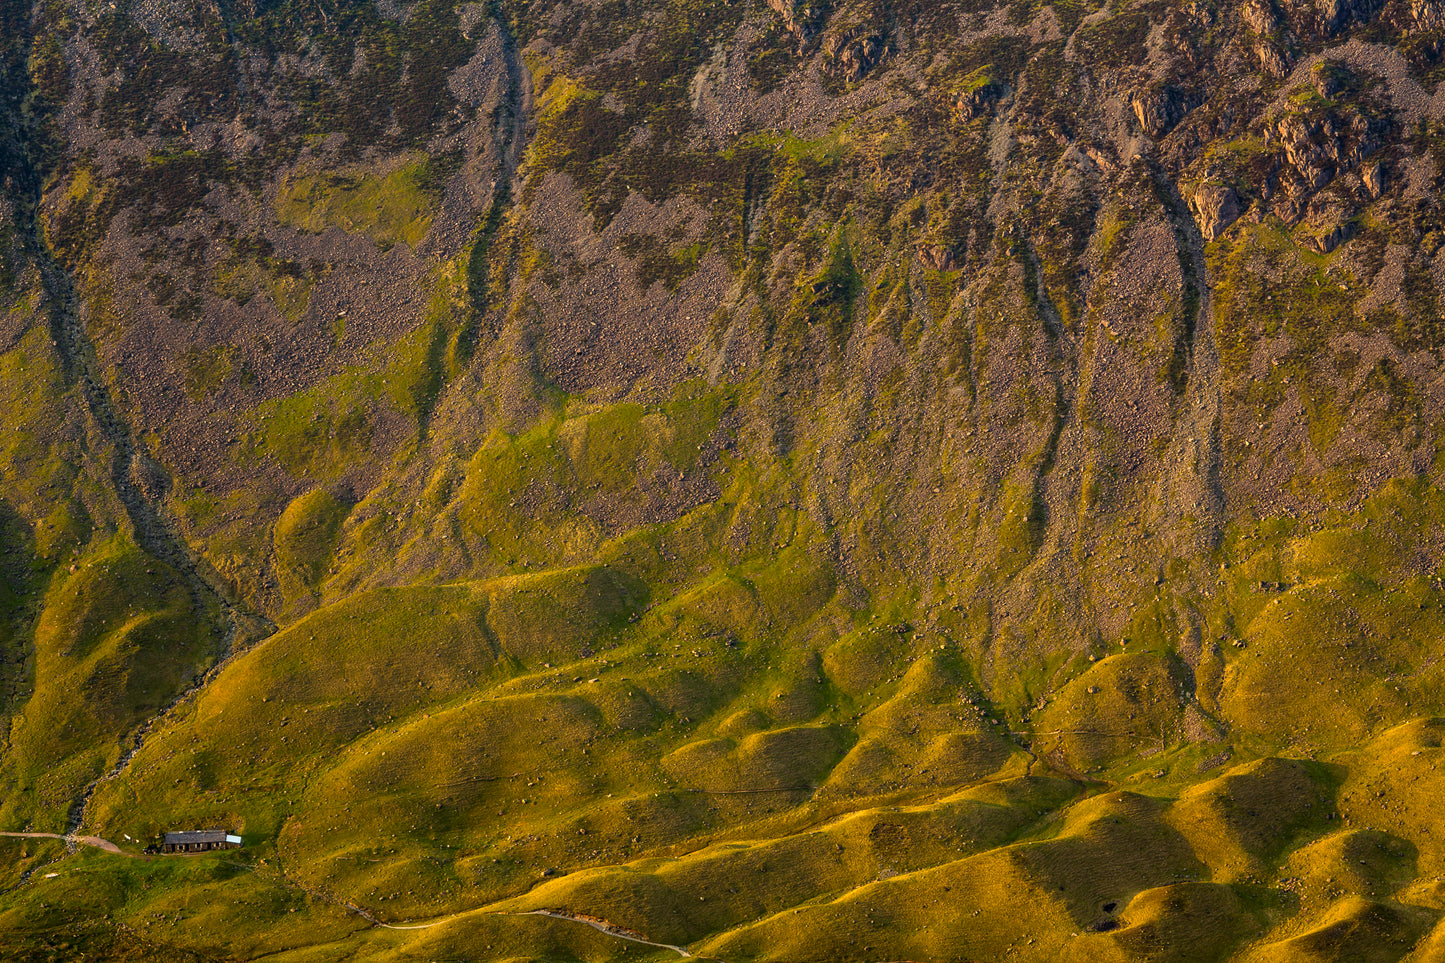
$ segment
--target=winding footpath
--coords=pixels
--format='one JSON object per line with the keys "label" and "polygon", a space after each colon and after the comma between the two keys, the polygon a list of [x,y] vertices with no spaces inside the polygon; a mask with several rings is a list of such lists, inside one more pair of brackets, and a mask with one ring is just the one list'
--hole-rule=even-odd
{"label": "winding footpath", "polygon": [[145,859],[149,857],[126,852],[113,843],[103,838],[89,835],[78,835],[72,832],[66,834],[23,832],[0,832],[0,837],[35,839],[54,839],[66,843],[66,853],[47,862],[26,869],[20,876],[16,888],[26,885],[36,872],[56,864],[83,845],[94,847],[111,854],[134,858]]}
{"label": "winding footpath", "polygon": [[684,947],[651,941],[639,934],[603,920],[593,917],[561,910],[538,909],[508,915],[534,915],[582,923],[596,930],[612,937],[644,945],[671,950],[685,958],[692,958],[692,954]]}
{"label": "winding footpath", "polygon": [[0,832],[0,837],[23,838],[41,838],[61,840],[71,847],[78,845],[84,845],[91,846],[116,855],[127,856],[131,858],[146,858],[136,854],[128,853],[113,843],[100,837],[87,835],[44,833]]}
{"label": "winding footpath", "polygon": [[[512,912],[480,911],[489,915],[524,916],[539,916],[570,921],[584,924],[608,936],[648,946],[670,950],[685,958],[694,958],[685,947],[648,940],[641,934],[596,917],[560,909],[537,909],[539,910]],[[397,924],[386,923],[358,905],[348,901],[342,903],[347,909],[379,927],[395,930],[413,930],[428,929],[476,912],[472,910],[440,918],[427,923]]]}
{"label": "winding footpath", "polygon": [[[560,909],[540,909],[530,911],[494,913],[497,915],[524,916],[539,916],[584,924],[608,936],[643,945],[672,951],[684,958],[694,958],[686,947],[652,941],[641,934],[596,917]],[[99,836],[32,832],[0,832],[2,838],[51,839],[62,841],[73,851],[78,845],[91,846],[112,854],[137,859],[149,859],[149,856],[127,852],[112,842]],[[382,921],[363,908],[349,901],[336,901],[374,925],[391,930],[418,930],[431,928],[468,914],[464,912],[425,923],[407,924],[393,924]]]}

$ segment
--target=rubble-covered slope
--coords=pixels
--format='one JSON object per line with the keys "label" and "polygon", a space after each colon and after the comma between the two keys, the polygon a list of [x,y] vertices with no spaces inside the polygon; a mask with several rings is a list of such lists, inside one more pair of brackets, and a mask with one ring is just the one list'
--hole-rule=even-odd
{"label": "rubble-covered slope", "polygon": [[0,949],[12,958],[553,959],[696,956],[726,960],[1431,960],[1445,951],[1435,767],[1445,729],[1441,471],[1445,8],[1432,0],[1110,4],[616,0],[475,4],[0,1],[0,712],[0,831],[96,834],[135,854],[166,829],[227,825],[247,846],[218,856],[139,859],[37,839],[0,839]]}

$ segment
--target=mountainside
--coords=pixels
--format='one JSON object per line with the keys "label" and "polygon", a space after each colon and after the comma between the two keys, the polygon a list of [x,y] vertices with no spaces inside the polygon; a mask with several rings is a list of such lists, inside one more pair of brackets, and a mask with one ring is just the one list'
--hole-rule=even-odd
{"label": "mountainside", "polygon": [[[0,0],[0,830],[69,837],[0,838],[0,955],[8,959],[539,960],[648,959],[930,961],[1430,961],[1445,958],[1445,620],[1445,210],[1445,2],[1434,0],[1031,2],[600,0],[467,3],[324,0]],[[164,831],[215,826],[241,833],[242,850],[137,859]]]}

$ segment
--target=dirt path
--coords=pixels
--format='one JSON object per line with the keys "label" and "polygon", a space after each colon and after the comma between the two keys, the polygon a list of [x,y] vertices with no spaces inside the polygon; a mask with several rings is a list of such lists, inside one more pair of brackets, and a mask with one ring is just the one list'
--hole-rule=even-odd
{"label": "dirt path", "polygon": [[365,909],[348,901],[335,899],[326,894],[318,894],[285,877],[284,882],[290,885],[296,885],[309,895],[340,905],[374,925],[384,928],[398,930],[414,930],[431,928],[467,914],[465,912],[443,917],[428,923],[414,924],[392,924],[384,922]]}
{"label": "dirt path", "polygon": [[[531,911],[492,914],[516,916],[541,916],[584,924],[608,936],[639,944],[672,951],[684,958],[695,958],[685,947],[648,940],[645,936],[600,918],[560,909],[540,909]],[[393,924],[382,921],[366,910],[352,902],[308,889],[283,874],[278,877],[263,875],[285,885],[296,886],[309,895],[341,906],[376,926],[393,930],[421,930],[437,926],[477,911],[466,911],[437,919],[427,923]],[[146,855],[126,852],[110,841],[98,836],[31,832],[0,832],[0,837],[53,839],[63,841],[72,849],[79,845],[91,846],[112,854],[139,859],[149,859]],[[242,867],[255,873],[255,867],[246,865]]]}
{"label": "dirt path", "polygon": [[[645,936],[599,918],[563,910],[540,909],[531,911],[493,913],[489,915],[528,916],[541,916],[581,923],[612,937],[644,945],[673,951],[685,958],[694,958],[685,947],[648,940]],[[392,924],[381,921],[365,909],[350,902],[342,902],[341,905],[376,926],[394,930],[418,930],[434,927],[477,911],[466,911],[426,923],[408,924]]]}
{"label": "dirt path", "polygon": [[390,924],[376,920],[372,920],[380,927],[396,930],[414,930],[425,929],[440,925],[454,918],[455,917],[446,917],[429,923],[417,924]]}
{"label": "dirt path", "polygon": [[601,919],[562,910],[553,910],[541,909],[509,915],[533,915],[566,920],[585,924],[600,932],[613,937],[645,945],[674,951],[684,958],[691,958],[692,954],[685,947],[651,941],[639,934]]}
{"label": "dirt path", "polygon": [[42,833],[0,832],[0,837],[23,838],[43,838],[60,840],[66,842],[69,847],[77,844],[91,846],[116,855],[126,856],[132,858],[145,858],[141,855],[126,852],[113,843],[100,837],[85,835]]}

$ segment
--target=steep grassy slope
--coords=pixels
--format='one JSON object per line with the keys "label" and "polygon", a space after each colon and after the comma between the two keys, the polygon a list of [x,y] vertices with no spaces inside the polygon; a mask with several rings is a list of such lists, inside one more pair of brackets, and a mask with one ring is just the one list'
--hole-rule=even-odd
{"label": "steep grassy slope", "polygon": [[[1445,946],[1438,812],[1445,517],[1440,324],[1444,10],[1438,3],[1071,4],[595,2],[24,5],[0,1],[0,787],[0,829],[102,835],[130,857],[38,838],[0,838],[0,955],[17,959],[671,959],[677,946],[719,960],[1433,960]],[[234,827],[247,847],[206,857],[133,858],[167,828]]]}

